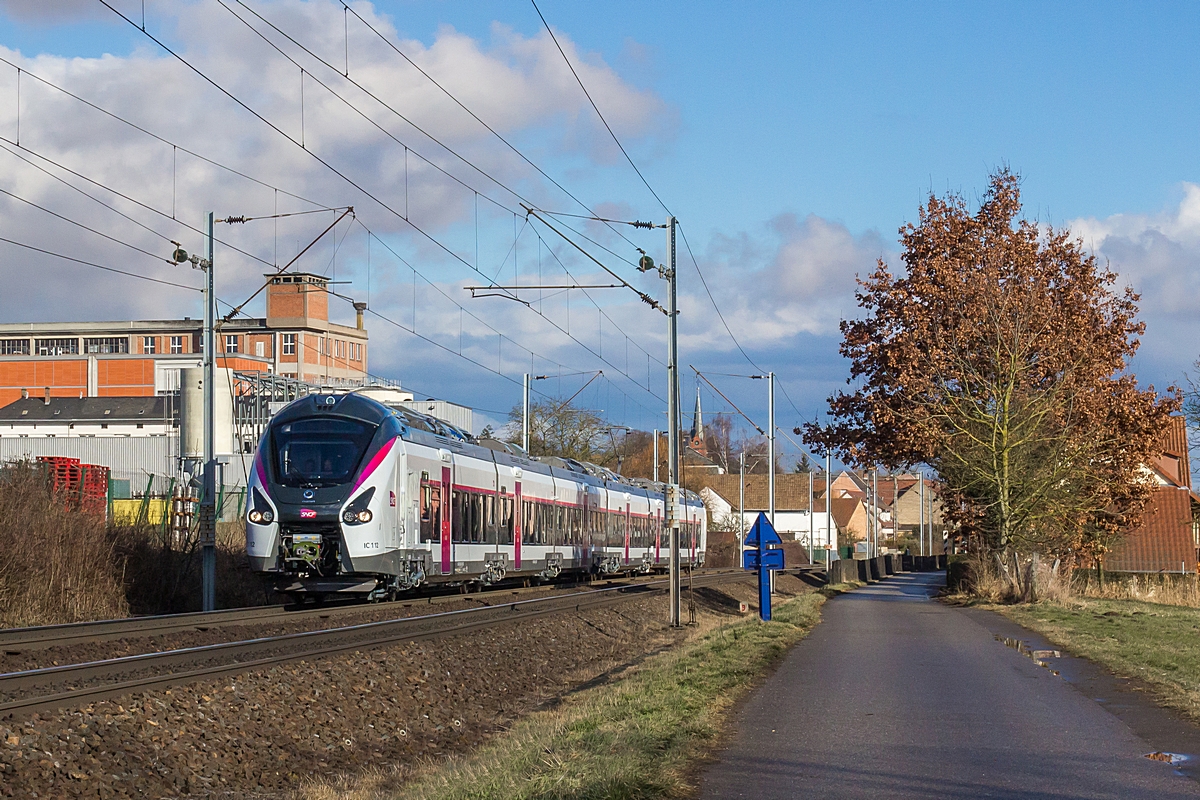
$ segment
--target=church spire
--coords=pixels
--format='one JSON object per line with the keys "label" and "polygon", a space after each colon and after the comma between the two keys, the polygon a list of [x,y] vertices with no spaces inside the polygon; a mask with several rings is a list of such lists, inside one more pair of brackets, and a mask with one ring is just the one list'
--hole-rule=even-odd
{"label": "church spire", "polygon": [[695,408],[693,418],[693,425],[689,437],[689,445],[692,450],[703,455],[707,455],[706,450],[705,438],[703,425],[701,404],[700,387],[697,385],[697,390]]}

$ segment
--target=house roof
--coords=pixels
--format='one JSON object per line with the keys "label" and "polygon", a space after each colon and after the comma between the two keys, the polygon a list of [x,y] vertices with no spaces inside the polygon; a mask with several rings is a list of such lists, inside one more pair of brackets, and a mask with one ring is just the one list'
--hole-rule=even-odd
{"label": "house roof", "polygon": [[[808,509],[809,473],[776,473],[776,511],[802,511]],[[745,509],[750,512],[767,510],[769,503],[768,474],[745,475]],[[714,475],[703,475],[702,484],[711,488],[736,510],[739,500],[740,476],[736,474]],[[824,503],[819,495],[823,494],[823,478],[819,477],[814,481],[814,491],[818,496],[814,505],[816,512],[824,511]]]}
{"label": "house roof", "polygon": [[1191,492],[1186,489],[1171,487],[1159,487],[1153,493],[1144,511],[1141,525],[1135,530],[1125,535],[1104,559],[1104,569],[1121,572],[1172,572],[1180,570],[1181,566],[1188,570],[1195,569],[1196,554],[1192,531]]}
{"label": "house roof", "polygon": [[857,498],[833,498],[831,502],[831,511],[834,521],[838,528],[845,528],[851,521],[856,512],[862,505],[862,501]]}
{"label": "house roof", "polygon": [[128,423],[169,419],[178,420],[178,402],[167,403],[168,398],[161,396],[133,396],[129,397],[53,397],[47,402],[42,398],[32,397],[19,399],[0,409],[0,422],[111,423]]}
{"label": "house roof", "polygon": [[1191,481],[1186,420],[1181,416],[1171,416],[1168,425],[1162,436],[1161,443],[1163,450],[1162,455],[1153,459],[1150,466],[1170,483],[1176,486],[1191,487]]}

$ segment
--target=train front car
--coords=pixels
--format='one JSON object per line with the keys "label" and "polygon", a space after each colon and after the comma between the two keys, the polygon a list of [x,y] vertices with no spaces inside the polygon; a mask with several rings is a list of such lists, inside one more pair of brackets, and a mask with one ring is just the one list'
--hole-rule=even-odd
{"label": "train front car", "polygon": [[397,592],[403,580],[419,582],[423,575],[408,575],[407,565],[401,563],[402,523],[397,517],[396,476],[402,424],[389,409],[375,401],[352,394],[312,394],[294,401],[273,417],[261,441],[255,459],[246,518],[247,553],[253,569],[274,580],[277,590],[297,597],[352,593],[377,598]]}

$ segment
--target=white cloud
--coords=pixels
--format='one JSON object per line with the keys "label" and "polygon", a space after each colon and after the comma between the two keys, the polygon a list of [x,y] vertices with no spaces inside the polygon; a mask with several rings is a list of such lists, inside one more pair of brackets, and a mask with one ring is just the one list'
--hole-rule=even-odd
{"label": "white cloud", "polygon": [[1140,309],[1147,328],[1137,360],[1144,367],[1145,379],[1153,380],[1160,388],[1180,378],[1196,359],[1200,337],[1200,185],[1183,183],[1183,196],[1177,206],[1157,214],[1120,214],[1101,219],[1085,218],[1072,221],[1068,227],[1099,257],[1106,260],[1125,282],[1141,295]]}
{"label": "white cloud", "polygon": [[15,19],[38,23],[57,23],[90,19],[98,17],[104,8],[92,0],[0,0],[0,12]]}
{"label": "white cloud", "polygon": [[[855,278],[871,273],[878,258],[888,253],[881,237],[873,231],[855,237],[844,225],[811,215],[802,219],[792,214],[781,214],[770,221],[764,231],[717,237],[700,260],[712,291],[743,346],[753,348],[774,347],[788,343],[801,334],[828,336],[837,334],[839,321],[855,314]],[[685,328],[694,346],[725,350],[733,347],[718,320],[716,325],[688,323]],[[701,286],[690,287],[691,320],[709,318],[711,306]],[[694,273],[685,272],[685,280],[694,281]]]}
{"label": "white cloud", "polygon": [[[0,65],[0,136],[16,141],[19,114],[20,144],[169,216],[198,225],[205,211],[257,216],[306,206],[181,153],[31,79],[36,74],[175,142],[282,188],[331,205],[355,205],[360,218],[435,277],[464,275],[465,268],[382,208],[176,61],[147,45],[130,55],[95,58],[31,57],[0,47],[0,55],[23,68],[18,112],[16,70]],[[398,144],[315,82],[324,80],[381,127],[468,184],[517,209],[516,199],[257,21],[256,25],[306,67],[302,119],[300,72],[218,3],[155,3],[153,18],[188,59],[283,131],[448,245],[467,261],[475,262],[475,194],[419,159]],[[549,168],[600,168],[609,162],[598,123],[548,35],[526,37],[497,25],[488,41],[477,40],[443,27],[431,42],[402,41],[399,46],[501,133],[517,140]],[[491,175],[541,202],[560,203],[544,181],[362,25],[350,20],[349,75]],[[7,319],[88,319],[187,313],[195,301],[152,285],[103,276],[0,244],[0,263],[43,279],[19,282],[0,302]],[[195,276],[102,240],[9,199],[4,201],[4,236],[141,273],[196,282]],[[0,186],[151,252],[169,252],[165,241],[106,210],[7,153],[0,153]],[[611,122],[633,143],[660,131],[652,122],[670,111],[658,96],[628,84],[598,56],[578,51],[569,37],[559,35],[596,97],[612,109]],[[342,5],[332,0],[280,0],[253,4],[263,15],[340,69],[346,64]],[[289,258],[325,224],[306,217],[273,223],[219,231],[218,236],[261,256]],[[163,234],[199,249],[199,236],[162,216],[43,164]],[[225,250],[219,292],[232,299],[251,291],[263,267]],[[502,233],[513,222],[480,199],[481,265],[502,257]],[[357,3],[354,10],[395,42],[397,31],[370,3]],[[298,266],[313,270],[327,262],[332,247],[318,248]],[[33,14],[36,4],[10,3],[6,11]],[[95,288],[87,293],[61,291],[80,282]]]}

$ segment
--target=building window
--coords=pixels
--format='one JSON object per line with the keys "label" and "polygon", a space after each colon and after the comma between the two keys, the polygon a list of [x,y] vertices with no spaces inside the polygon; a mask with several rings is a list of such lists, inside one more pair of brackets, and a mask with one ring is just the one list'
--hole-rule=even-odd
{"label": "building window", "polygon": [[29,339],[4,339],[0,341],[0,355],[29,355],[30,351],[29,343]]}
{"label": "building window", "polygon": [[235,353],[239,352],[238,341],[238,335],[226,335],[225,340],[225,352],[230,353]]}
{"label": "building window", "polygon": [[35,348],[38,355],[77,355],[79,352],[79,344],[78,339],[72,338],[55,338],[51,339],[35,339]]}
{"label": "building window", "polygon": [[183,336],[170,336],[170,352],[173,354],[179,354],[183,353]]}
{"label": "building window", "polygon": [[127,337],[101,337],[99,338],[85,338],[84,343],[85,353],[116,354],[125,354],[129,352],[129,341]]}
{"label": "building window", "polygon": [[150,354],[156,354],[156,338],[151,336],[147,336],[143,338],[143,353]]}
{"label": "building window", "polygon": [[285,355],[296,355],[296,334],[282,334],[282,353]]}

